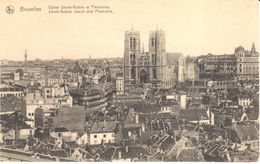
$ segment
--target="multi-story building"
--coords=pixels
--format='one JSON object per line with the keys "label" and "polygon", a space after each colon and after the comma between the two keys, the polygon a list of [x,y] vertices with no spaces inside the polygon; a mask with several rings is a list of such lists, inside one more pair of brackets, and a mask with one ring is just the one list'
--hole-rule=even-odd
{"label": "multi-story building", "polygon": [[[46,98],[52,98],[61,97],[66,95],[66,92],[64,87],[59,87],[59,85],[55,84],[57,85],[55,85],[48,87],[43,88],[43,97]],[[67,94],[68,96],[68,91]]]}
{"label": "multi-story building", "polygon": [[212,73],[211,77],[211,81],[209,81],[208,86],[212,89],[216,90],[221,89],[238,89],[238,84],[236,80],[235,79],[234,75],[233,75],[229,73]]}
{"label": "multi-story building", "polygon": [[214,70],[214,72],[225,73],[227,74],[228,73],[234,76],[235,75],[236,67],[235,69],[236,63],[236,59],[235,55],[231,54],[217,55],[207,54],[209,55],[198,57],[198,63],[200,75],[200,78],[203,78],[203,75],[209,73],[207,74],[211,74]]}
{"label": "multi-story building", "polygon": [[87,85],[83,85],[80,89],[72,89],[71,88],[70,93],[73,98],[75,106],[76,105],[85,106],[86,108],[86,110],[90,111],[105,110],[107,107],[108,106],[112,91],[112,89],[106,88],[104,87],[106,86],[100,86],[93,84],[85,84]]}
{"label": "multi-story building", "polygon": [[235,49],[236,63],[237,76],[239,80],[258,80],[259,78],[259,52],[257,52],[255,47],[254,42],[251,49],[251,51],[246,50],[241,46],[240,46]]}
{"label": "multi-story building", "polygon": [[175,69],[176,67],[172,65],[167,65],[166,68],[166,81],[164,86],[166,87],[164,88],[169,88],[173,87],[176,83],[176,69]]}
{"label": "multi-story building", "polygon": [[115,134],[116,122],[114,121],[108,121],[106,120],[102,121],[98,121],[98,120],[94,122],[89,132],[88,133],[88,143],[91,145],[96,145],[104,143],[114,143],[115,141]]}
{"label": "multi-story building", "polygon": [[77,85],[79,85],[79,83],[82,83],[82,78],[84,74],[84,70],[81,66],[79,62],[76,62],[72,67],[67,70],[67,71],[71,78],[71,82],[74,83],[75,87]]}
{"label": "multi-story building", "polygon": [[158,30],[150,32],[149,39],[149,51],[147,52],[141,51],[140,42],[140,36],[139,31],[130,31],[125,31],[124,52],[124,63],[123,61],[124,68],[124,72],[125,90],[131,90],[134,84],[143,83],[153,83],[155,88],[160,86],[165,87],[166,77],[166,68],[167,64],[165,48],[165,35],[162,30]]}
{"label": "multi-story building", "polygon": [[37,128],[44,129],[48,129],[50,128],[50,124],[49,121],[52,115],[54,115],[55,109],[51,108],[38,108],[36,109],[35,110],[35,127]]}
{"label": "multi-story building", "polygon": [[24,66],[20,66],[6,65],[1,65],[0,68],[0,72],[1,74],[0,78],[1,76],[0,80],[4,80],[13,79],[13,74],[18,70],[23,70],[24,72],[25,68]]}
{"label": "multi-story building", "polygon": [[21,97],[25,96],[25,88],[17,85],[9,85],[1,83],[0,86],[0,96],[1,98],[7,95],[13,95],[19,98],[23,98]]}
{"label": "multi-story building", "polygon": [[36,80],[42,85],[40,86],[46,87],[57,84],[63,84],[64,80],[62,79],[60,75],[54,75],[54,74],[52,75],[47,72],[46,72],[44,76],[43,74],[39,80]]}
{"label": "multi-story building", "polygon": [[31,119],[36,121],[35,114],[35,110],[40,107],[48,109],[53,108],[68,107],[72,107],[73,101],[72,97],[70,96],[62,96],[64,97],[50,98],[28,99],[26,101],[26,117],[30,118]]}
{"label": "multi-story building", "polygon": [[182,82],[187,81],[194,80],[198,79],[198,69],[197,65],[196,58],[192,58],[188,56],[189,57],[179,56],[178,61],[178,82]]}
{"label": "multi-story building", "polygon": [[116,81],[116,94],[124,94],[124,80],[123,76],[117,76]]}

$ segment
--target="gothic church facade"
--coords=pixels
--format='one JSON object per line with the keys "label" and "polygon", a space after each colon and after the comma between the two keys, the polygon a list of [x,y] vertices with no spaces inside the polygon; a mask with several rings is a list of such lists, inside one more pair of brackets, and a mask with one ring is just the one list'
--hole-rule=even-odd
{"label": "gothic church facade", "polygon": [[132,30],[125,32],[124,49],[124,75],[125,87],[130,86],[137,84],[149,84],[155,87],[160,87],[165,88],[167,84],[166,70],[167,64],[166,58],[165,41],[165,35],[162,30],[158,30],[150,32],[149,37],[149,51],[144,53],[144,48],[141,52],[140,37],[140,32]]}

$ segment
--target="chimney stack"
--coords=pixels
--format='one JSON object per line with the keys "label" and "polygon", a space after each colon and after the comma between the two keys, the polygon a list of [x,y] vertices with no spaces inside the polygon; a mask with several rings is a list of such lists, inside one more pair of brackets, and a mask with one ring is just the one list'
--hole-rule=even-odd
{"label": "chimney stack", "polygon": [[139,121],[139,116],[136,112],[135,117],[135,123],[137,123],[138,125]]}

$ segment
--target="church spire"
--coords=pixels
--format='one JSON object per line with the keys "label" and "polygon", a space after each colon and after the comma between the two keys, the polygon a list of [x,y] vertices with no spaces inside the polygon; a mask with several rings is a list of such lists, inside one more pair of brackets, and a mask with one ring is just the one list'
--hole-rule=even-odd
{"label": "church spire", "polygon": [[142,43],[142,53],[144,53],[144,43]]}
{"label": "church spire", "polygon": [[26,64],[27,60],[27,56],[28,57],[27,53],[27,49],[25,49],[24,60]]}
{"label": "church spire", "polygon": [[251,50],[251,52],[255,52],[256,50],[254,42],[253,42]]}

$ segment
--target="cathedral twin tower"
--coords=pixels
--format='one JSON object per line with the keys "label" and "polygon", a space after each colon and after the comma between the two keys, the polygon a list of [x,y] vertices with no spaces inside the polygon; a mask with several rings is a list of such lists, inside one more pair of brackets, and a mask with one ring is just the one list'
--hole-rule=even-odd
{"label": "cathedral twin tower", "polygon": [[165,35],[162,30],[158,30],[150,32],[149,39],[149,51],[147,52],[141,51],[140,40],[140,32],[132,30],[125,32],[124,49],[124,75],[125,87],[130,86],[134,84],[140,84],[149,83],[155,86],[162,86],[165,81],[166,77],[166,67],[167,63],[166,59],[165,42]]}

